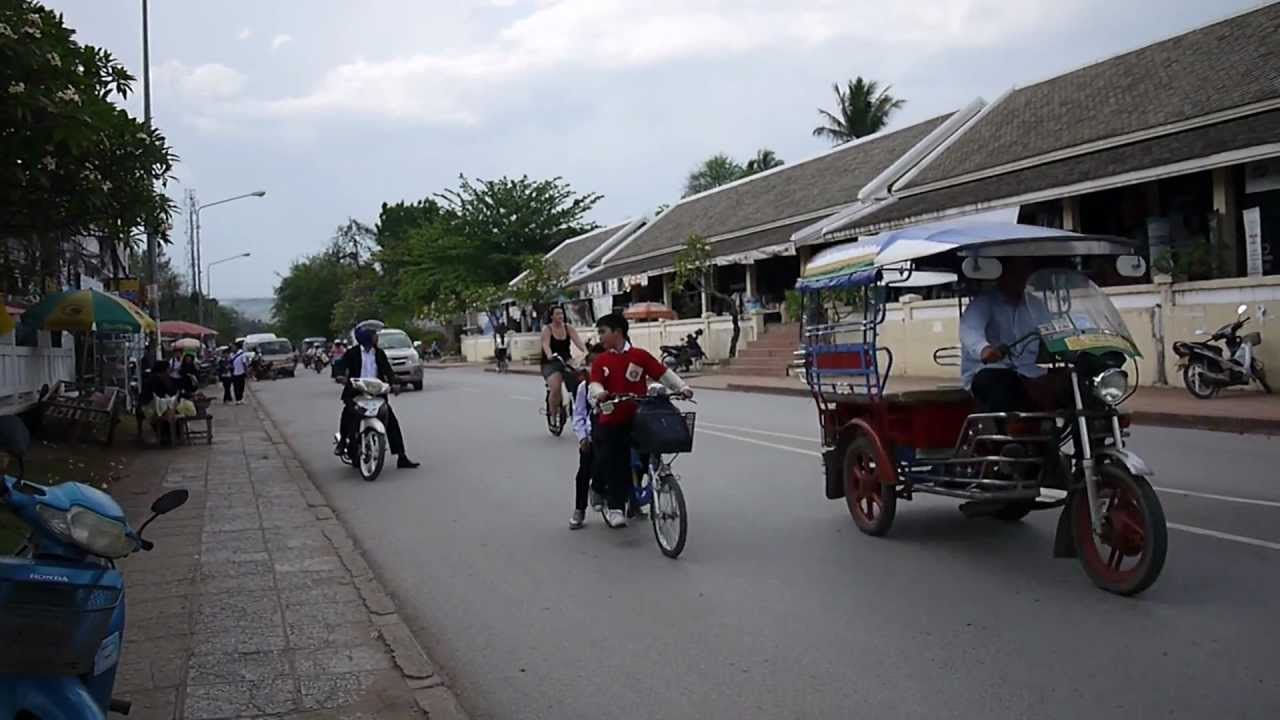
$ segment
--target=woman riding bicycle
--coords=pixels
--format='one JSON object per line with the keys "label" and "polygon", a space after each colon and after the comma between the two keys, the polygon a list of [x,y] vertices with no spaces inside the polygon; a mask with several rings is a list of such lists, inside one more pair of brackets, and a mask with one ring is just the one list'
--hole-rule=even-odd
{"label": "woman riding bicycle", "polygon": [[549,394],[547,411],[549,417],[555,414],[562,405],[562,386],[568,381],[570,393],[574,391],[577,385],[576,379],[567,369],[571,363],[572,358],[571,347],[576,346],[580,352],[586,353],[586,348],[575,329],[565,321],[565,311],[563,306],[558,305],[551,308],[549,322],[541,331],[541,373],[547,385]]}

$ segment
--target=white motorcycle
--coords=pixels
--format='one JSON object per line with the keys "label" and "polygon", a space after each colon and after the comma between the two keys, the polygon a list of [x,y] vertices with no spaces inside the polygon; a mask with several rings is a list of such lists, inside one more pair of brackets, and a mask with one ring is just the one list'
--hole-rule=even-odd
{"label": "white motorcycle", "polygon": [[356,467],[365,481],[374,481],[383,469],[388,442],[386,423],[389,410],[387,396],[391,389],[389,384],[374,378],[358,378],[349,381],[351,387],[359,393],[351,402],[352,408],[360,417],[359,424],[348,442],[355,443],[354,449],[347,446],[339,432],[334,436],[335,454],[345,463]]}

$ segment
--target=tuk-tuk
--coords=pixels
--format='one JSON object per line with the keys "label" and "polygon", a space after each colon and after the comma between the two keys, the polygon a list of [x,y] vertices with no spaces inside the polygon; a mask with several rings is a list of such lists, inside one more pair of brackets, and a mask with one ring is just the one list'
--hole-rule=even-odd
{"label": "tuk-tuk", "polygon": [[[922,493],[958,498],[965,515],[1017,522],[1033,511],[1060,509],[1053,556],[1078,558],[1090,579],[1101,589],[1124,595],[1140,594],[1158,578],[1166,557],[1167,531],[1161,504],[1149,481],[1155,473],[1125,445],[1130,421],[1120,406],[1133,393],[1129,376],[1140,354],[1118,311],[1088,276],[1092,272],[1138,278],[1147,268],[1131,240],[1008,223],[951,222],[917,226],[862,239],[817,253],[806,265],[796,286],[802,297],[802,344],[794,368],[802,373],[816,402],[822,437],[827,498],[844,499],[857,527],[866,534],[884,536],[893,524],[898,502]],[[999,279],[1003,262],[1034,265],[1022,294],[1027,307],[1035,308],[1033,331],[1000,347],[993,357],[1031,350],[1030,363],[1059,381],[1062,393],[1054,406],[994,412],[976,412],[974,395],[964,385],[892,392],[893,352],[877,342],[892,289],[952,284],[962,305],[977,283]],[[933,351],[936,364],[954,366],[971,350],[945,346]],[[967,366],[988,361],[969,356]]]}

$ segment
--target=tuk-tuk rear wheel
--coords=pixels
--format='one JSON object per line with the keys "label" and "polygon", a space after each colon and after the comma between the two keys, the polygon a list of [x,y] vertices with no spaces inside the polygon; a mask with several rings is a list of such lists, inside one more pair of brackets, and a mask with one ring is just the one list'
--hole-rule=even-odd
{"label": "tuk-tuk rear wheel", "polygon": [[894,471],[892,464],[878,444],[864,434],[859,432],[849,444],[844,455],[845,501],[854,522],[861,531],[872,536],[882,536],[888,532],[895,518],[897,497],[894,483],[885,481],[887,472],[892,479]]}

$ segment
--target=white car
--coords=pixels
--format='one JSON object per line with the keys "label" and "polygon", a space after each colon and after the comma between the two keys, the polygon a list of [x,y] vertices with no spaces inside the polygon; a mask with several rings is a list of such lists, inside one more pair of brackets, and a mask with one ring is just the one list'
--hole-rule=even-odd
{"label": "white car", "polygon": [[378,347],[384,351],[390,362],[398,382],[412,385],[415,390],[422,390],[424,383],[423,369],[420,357],[410,337],[404,331],[396,329],[384,329],[378,332]]}

